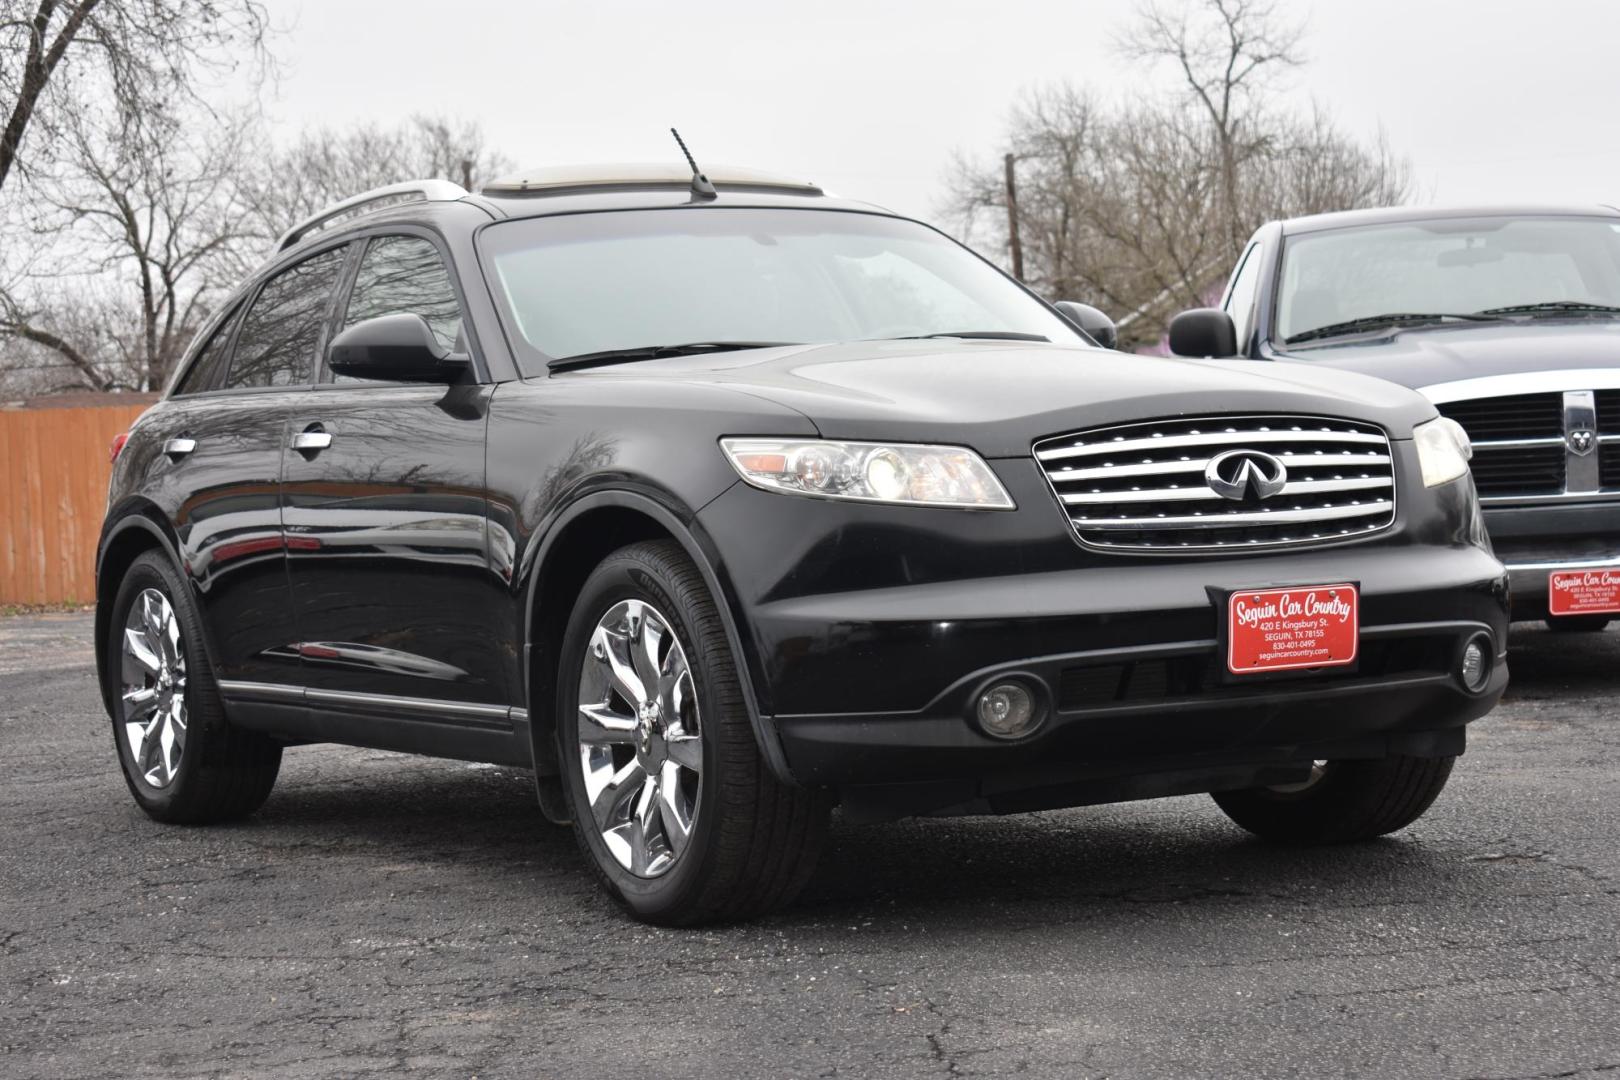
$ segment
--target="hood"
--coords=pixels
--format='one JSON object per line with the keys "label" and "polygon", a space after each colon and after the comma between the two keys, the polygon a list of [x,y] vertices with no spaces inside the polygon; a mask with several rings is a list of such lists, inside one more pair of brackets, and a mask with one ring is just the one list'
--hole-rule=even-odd
{"label": "hood", "polygon": [[[1620,320],[1587,319],[1541,320],[1517,323],[1463,324],[1401,330],[1369,340],[1294,349],[1280,353],[1279,358],[1312,367],[1326,367],[1377,376],[1415,388],[1437,388],[1446,384],[1520,374],[1593,373],[1574,375],[1571,387],[1561,386],[1563,380],[1549,378],[1543,389],[1579,388],[1583,385],[1620,385],[1620,332]],[[1605,369],[1607,377],[1597,374],[1594,369]]]}
{"label": "hood", "polygon": [[566,377],[654,379],[712,383],[760,397],[804,413],[826,438],[952,443],[972,446],[987,457],[1025,457],[1036,439],[1077,429],[1177,416],[1273,413],[1340,417],[1382,424],[1394,438],[1409,438],[1413,425],[1435,415],[1423,397],[1388,382],[1323,366],[1255,361],[1206,361],[1154,357],[1040,343],[931,340],[798,346],[656,360],[576,372]]}

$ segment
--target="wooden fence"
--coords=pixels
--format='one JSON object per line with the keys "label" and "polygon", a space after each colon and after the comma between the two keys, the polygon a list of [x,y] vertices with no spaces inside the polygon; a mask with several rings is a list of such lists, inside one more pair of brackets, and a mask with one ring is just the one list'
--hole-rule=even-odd
{"label": "wooden fence", "polygon": [[42,399],[0,408],[0,566],[0,604],[91,603],[94,599],[94,558],[105,506],[110,469],[109,452],[113,437],[127,430],[155,396],[154,395],[74,395]]}

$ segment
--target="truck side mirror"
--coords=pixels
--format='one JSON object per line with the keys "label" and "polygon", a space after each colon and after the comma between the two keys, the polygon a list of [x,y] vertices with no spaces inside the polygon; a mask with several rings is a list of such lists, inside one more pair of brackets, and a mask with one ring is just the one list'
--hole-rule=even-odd
{"label": "truck side mirror", "polygon": [[1204,358],[1228,358],[1238,356],[1235,324],[1226,312],[1211,308],[1199,308],[1181,312],[1172,319],[1169,326],[1169,349],[1177,356]]}

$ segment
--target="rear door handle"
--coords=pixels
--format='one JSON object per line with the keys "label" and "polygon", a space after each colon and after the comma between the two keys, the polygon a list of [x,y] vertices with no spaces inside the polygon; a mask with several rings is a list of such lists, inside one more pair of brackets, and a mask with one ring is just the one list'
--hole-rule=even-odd
{"label": "rear door handle", "polygon": [[325,449],[331,445],[332,435],[322,429],[317,425],[311,425],[310,429],[295,434],[291,444],[292,449],[307,454],[313,454]]}
{"label": "rear door handle", "polygon": [[195,451],[198,442],[193,438],[185,437],[169,438],[163,445],[163,452],[173,460],[177,461]]}

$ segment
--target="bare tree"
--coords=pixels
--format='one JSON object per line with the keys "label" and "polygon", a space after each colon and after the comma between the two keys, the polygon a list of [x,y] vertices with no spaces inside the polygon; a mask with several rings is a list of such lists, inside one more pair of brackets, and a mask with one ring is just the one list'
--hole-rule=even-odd
{"label": "bare tree", "polygon": [[[121,127],[134,128],[176,99],[191,96],[201,73],[231,68],[243,60],[265,64],[266,14],[257,0],[0,0],[0,152],[0,191],[16,168],[25,164],[25,138],[36,125],[54,136],[63,123],[110,100],[115,103]],[[55,139],[47,139],[39,155],[48,159]]]}
{"label": "bare tree", "polygon": [[1265,220],[1348,209],[1398,205],[1412,196],[1408,163],[1394,155],[1381,132],[1372,143],[1360,144],[1343,133],[1321,109],[1313,109],[1309,117],[1272,117],[1268,152],[1250,163],[1239,180],[1245,195],[1246,223],[1251,229]]}
{"label": "bare tree", "polygon": [[[149,115],[146,136],[133,138],[117,123],[81,113],[59,124],[60,160],[49,175],[36,176],[31,187],[42,215],[35,231],[53,244],[51,256],[34,264],[27,278],[34,288],[0,287],[0,332],[52,350],[88,386],[97,389],[155,389],[163,384],[217,295],[232,283],[223,273],[249,235],[233,205],[235,174],[253,117],[215,115],[208,124],[181,124],[171,116]],[[100,302],[79,309],[74,303],[92,291]]]}
{"label": "bare tree", "polygon": [[1218,149],[1221,202],[1230,254],[1235,257],[1246,237],[1241,224],[1246,217],[1241,206],[1240,171],[1246,159],[1265,146],[1267,133],[1255,123],[1257,96],[1282,71],[1302,64],[1303,26],[1282,19],[1273,0],[1177,0],[1168,6],[1158,0],[1147,0],[1138,9],[1135,23],[1116,41],[1121,52],[1130,59],[1173,62],[1184,83],[1186,92],[1208,119]]}
{"label": "bare tree", "polygon": [[475,187],[509,165],[505,158],[487,147],[481,128],[475,123],[443,117],[419,115],[395,127],[364,125],[344,130],[322,129],[304,132],[283,149],[263,149],[250,157],[262,163],[257,168],[244,168],[238,193],[260,239],[266,244],[297,223],[333,203],[364,190],[409,179],[440,178]]}
{"label": "bare tree", "polygon": [[[1235,255],[1230,237],[1244,239],[1265,219],[1399,202],[1407,196],[1406,172],[1381,141],[1369,148],[1343,134],[1320,112],[1303,119],[1254,110],[1244,122],[1262,138],[1239,161],[1240,217],[1227,219],[1222,157],[1216,135],[1198,113],[1172,102],[1109,109],[1073,86],[1057,86],[1026,93],[1013,107],[1002,151],[1015,157],[1026,282],[1047,296],[1096,303],[1116,314],[1125,346],[1157,340],[1164,319],[1177,308],[1205,304],[1231,268]],[[961,220],[966,237],[1006,250],[1002,156],[981,163],[959,157],[948,180],[951,195],[945,210]]]}
{"label": "bare tree", "polygon": [[[1047,296],[1095,303],[1119,314],[1135,311],[1157,296],[1164,304],[1193,303],[1225,260],[1211,141],[1202,124],[1190,123],[1184,111],[1149,108],[1108,109],[1072,86],[1060,85],[1025,93],[1013,110],[1006,143],[1017,165],[1026,282]],[[1000,169],[959,158],[950,181],[951,197],[947,210],[962,220],[970,237],[986,231],[1003,247],[1001,215],[981,213],[999,207],[1004,197]]]}
{"label": "bare tree", "polygon": [[502,166],[474,124],[421,116],[397,128],[368,127],[306,134],[284,151],[267,150],[258,115],[191,109],[153,112],[136,131],[91,110],[61,118],[54,162],[30,174],[26,216],[11,208],[9,233],[33,239],[32,249],[0,266],[0,339],[15,342],[0,380],[35,392],[72,386],[105,390],[163,387],[195,332],[222,297],[262,261],[272,240],[293,223],[358,190],[411,177],[456,174],[476,182]]}

